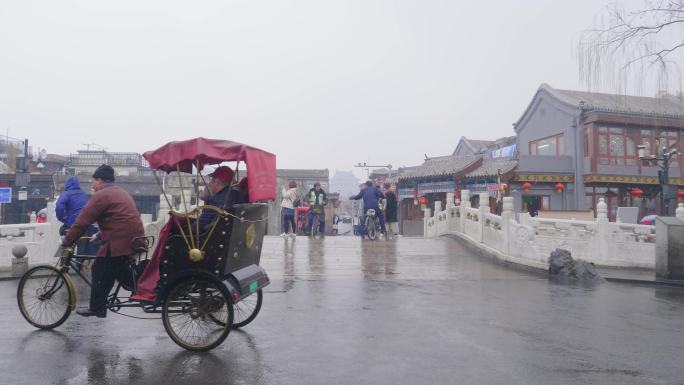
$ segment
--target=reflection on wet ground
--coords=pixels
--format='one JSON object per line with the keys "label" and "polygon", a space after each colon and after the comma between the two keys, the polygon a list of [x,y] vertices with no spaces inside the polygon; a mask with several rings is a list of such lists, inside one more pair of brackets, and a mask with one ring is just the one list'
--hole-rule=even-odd
{"label": "reflection on wet ground", "polygon": [[[15,300],[16,281],[0,282],[0,336],[4,344],[0,359],[1,383],[22,384],[352,384],[450,384],[681,384],[681,357],[684,351],[684,290],[607,283],[593,287],[568,286],[549,281],[544,276],[513,270],[473,254],[453,239],[405,239],[371,242],[352,237],[328,237],[321,240],[266,238],[261,261],[273,281],[266,289],[263,309],[255,321],[242,331],[233,331],[221,347],[204,354],[183,351],[167,337],[160,320],[140,320],[111,315],[104,319],[85,319],[74,315],[56,331],[36,331],[20,317]],[[87,289],[79,289],[80,301],[87,300]],[[140,316],[135,309],[127,313]]]}

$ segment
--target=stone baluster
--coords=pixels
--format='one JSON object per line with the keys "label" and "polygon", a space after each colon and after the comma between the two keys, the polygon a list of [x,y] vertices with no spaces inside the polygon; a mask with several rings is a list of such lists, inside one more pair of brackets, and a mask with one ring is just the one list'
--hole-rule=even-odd
{"label": "stone baluster", "polygon": [[597,204],[597,214],[596,221],[599,222],[607,222],[609,221],[607,213],[608,213],[608,208],[606,203],[605,202],[604,198],[599,198],[599,202]]}
{"label": "stone baluster", "polygon": [[489,193],[484,192],[479,194],[479,200],[480,204],[479,209],[479,221],[480,227],[479,242],[483,242],[484,238],[483,239],[485,222],[485,216],[490,213],[489,199],[490,197]]}
{"label": "stone baluster", "polygon": [[510,254],[511,225],[511,221],[515,219],[514,204],[514,197],[503,197],[502,212],[501,216],[502,220],[502,226],[504,241],[504,251],[507,255]]}
{"label": "stone baluster", "polygon": [[488,211],[489,209],[489,199],[490,197],[489,193],[485,192],[479,194],[480,206],[481,207],[486,207]]}
{"label": "stone baluster", "polygon": [[684,220],[684,203],[678,203],[678,207],[676,209],[675,214],[676,212],[676,217],[681,220]]}
{"label": "stone baluster", "polygon": [[447,196],[446,201],[446,208],[448,209],[455,206],[454,201],[454,193],[447,193],[446,196]]}
{"label": "stone baluster", "polygon": [[514,209],[514,198],[512,197],[504,197],[503,200],[503,208],[502,213],[513,213]]}
{"label": "stone baluster", "polygon": [[440,201],[435,201],[434,204],[434,209],[435,215],[442,211],[442,202]]}
{"label": "stone baluster", "polygon": [[434,236],[433,231],[432,232],[433,227],[429,227],[428,224],[429,219],[430,221],[431,215],[431,209],[427,208],[425,208],[424,210],[423,208],[424,218],[424,237],[430,237]]}
{"label": "stone baluster", "polygon": [[470,198],[470,194],[469,190],[461,190],[461,206],[464,207],[471,207]]}

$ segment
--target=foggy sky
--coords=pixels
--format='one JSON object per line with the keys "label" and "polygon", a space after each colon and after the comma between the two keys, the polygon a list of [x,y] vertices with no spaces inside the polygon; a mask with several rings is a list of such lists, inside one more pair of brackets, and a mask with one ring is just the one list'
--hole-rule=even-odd
{"label": "foggy sky", "polygon": [[358,162],[404,166],[421,164],[424,154],[432,156],[451,154],[461,136],[477,139],[491,139],[514,134],[511,123],[518,119],[542,82],[561,89],[584,89],[579,80],[576,43],[582,30],[588,29],[605,3],[597,0],[445,1],[304,0],[300,1],[61,1],[0,0],[0,134],[30,139],[32,145],[54,153],[69,154],[94,142],[111,150],[144,152],[170,141],[202,136],[240,141],[277,153],[279,168],[351,169]]}

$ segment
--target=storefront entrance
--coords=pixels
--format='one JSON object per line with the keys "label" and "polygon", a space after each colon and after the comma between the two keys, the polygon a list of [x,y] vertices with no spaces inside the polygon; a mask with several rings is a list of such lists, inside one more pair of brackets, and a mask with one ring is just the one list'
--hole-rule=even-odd
{"label": "storefront entrance", "polygon": [[522,212],[529,212],[534,211],[536,212],[541,211],[545,211],[550,210],[550,196],[534,195],[522,195]]}

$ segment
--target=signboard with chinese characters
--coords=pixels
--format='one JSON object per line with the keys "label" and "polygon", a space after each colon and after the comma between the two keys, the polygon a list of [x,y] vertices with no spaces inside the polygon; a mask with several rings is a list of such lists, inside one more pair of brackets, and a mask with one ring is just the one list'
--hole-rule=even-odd
{"label": "signboard with chinese characters", "polygon": [[412,199],[416,196],[416,192],[415,188],[399,188],[398,191],[399,199]]}
{"label": "signboard with chinese characters", "polygon": [[12,188],[8,187],[2,187],[4,188],[0,188],[0,203],[11,203],[12,199]]}
{"label": "signboard with chinese characters", "polygon": [[497,197],[499,186],[497,183],[473,183],[468,185],[467,183],[466,188],[472,193],[488,192],[492,197]]}
{"label": "signboard with chinese characters", "polygon": [[418,186],[418,195],[423,196],[421,195],[432,193],[449,193],[449,192],[453,193],[456,189],[456,185],[454,181],[445,181],[441,182],[436,182],[420,183]]}

